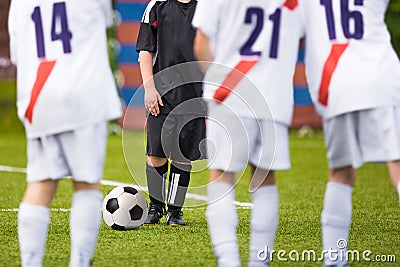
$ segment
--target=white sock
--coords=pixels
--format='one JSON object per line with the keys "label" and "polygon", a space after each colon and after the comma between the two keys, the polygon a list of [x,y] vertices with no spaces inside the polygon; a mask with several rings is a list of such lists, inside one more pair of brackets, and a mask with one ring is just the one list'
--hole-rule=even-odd
{"label": "white sock", "polygon": [[97,238],[102,216],[101,213],[101,208],[103,196],[98,190],[82,190],[74,193],[70,217],[71,247],[71,254],[69,266],[72,267],[83,267],[90,266],[96,245]]}
{"label": "white sock", "polygon": [[35,267],[38,266],[42,266],[42,264],[47,238],[48,227],[50,220],[50,212],[47,207],[34,205],[22,202],[19,207],[18,216],[18,235],[20,248],[22,267],[29,266]]}
{"label": "white sock", "polygon": [[[269,262],[269,253],[273,248],[275,238],[278,225],[279,206],[278,191],[276,185],[271,186],[265,186],[259,187],[256,191],[252,193],[252,200],[253,204],[251,220],[250,252],[249,262],[248,267],[264,266],[268,266]],[[261,261],[258,257],[258,253],[261,249],[263,252]],[[264,256],[267,260],[263,261]]]}
{"label": "white sock", "polygon": [[218,260],[218,267],[227,266],[241,266],[237,239],[236,230],[238,222],[236,207],[233,201],[235,200],[235,190],[231,184],[220,182],[215,182],[208,185],[208,206],[206,211],[206,215],[211,239],[214,251],[214,253]]}
{"label": "white sock", "polygon": [[321,217],[323,244],[323,249],[326,251],[337,251],[337,253],[325,254],[325,265],[333,265],[342,266],[346,264],[346,254],[348,241],[349,231],[351,223],[352,211],[352,187],[341,183],[329,182],[327,185],[325,194],[323,211]]}

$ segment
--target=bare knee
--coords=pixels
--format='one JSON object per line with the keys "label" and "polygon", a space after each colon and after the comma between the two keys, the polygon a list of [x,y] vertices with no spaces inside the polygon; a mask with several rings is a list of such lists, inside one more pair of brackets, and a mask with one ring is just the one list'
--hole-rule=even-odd
{"label": "bare knee", "polygon": [[275,184],[275,177],[274,172],[273,170],[269,170],[258,168],[254,166],[251,166],[251,172],[250,191],[253,191],[258,188],[262,186],[270,186]]}
{"label": "bare knee", "polygon": [[73,181],[73,185],[74,191],[89,190],[93,190],[100,191],[101,187],[100,183],[90,183],[77,181]]}
{"label": "bare knee", "polygon": [[147,164],[153,167],[158,167],[163,166],[166,162],[167,164],[167,158],[155,156],[148,156],[147,159]]}
{"label": "bare knee", "polygon": [[332,182],[336,182],[344,184],[351,186],[355,186],[354,185],[356,177],[356,173],[355,169],[351,166],[347,166],[345,167],[333,169],[330,170],[330,175],[329,180]]}
{"label": "bare knee", "polygon": [[209,183],[218,182],[226,183],[232,185],[235,183],[234,172],[228,172],[221,170],[215,169],[211,169],[210,172]]}
{"label": "bare knee", "polygon": [[28,183],[26,190],[24,194],[23,201],[24,202],[34,205],[44,206],[49,207],[57,190],[58,180],[54,180],[48,179],[49,180],[45,180],[36,182],[32,182]]}

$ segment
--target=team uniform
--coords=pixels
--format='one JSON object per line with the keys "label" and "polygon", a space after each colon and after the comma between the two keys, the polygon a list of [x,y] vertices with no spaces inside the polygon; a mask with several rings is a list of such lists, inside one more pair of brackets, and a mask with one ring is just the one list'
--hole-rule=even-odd
{"label": "team uniform", "polygon": [[[390,42],[390,36],[384,20],[389,0],[364,1],[360,0],[348,1],[303,1],[302,11],[306,35],[306,55],[305,59],[307,79],[313,102],[324,120],[323,126],[330,168],[334,170],[350,166],[357,169],[365,162],[386,162],[400,159],[400,62]],[[340,255],[345,255],[346,248],[339,247],[337,243],[339,239],[348,240],[352,211],[352,186],[330,180],[325,191],[324,208],[321,217],[323,237],[323,249],[339,249]],[[338,259],[325,258],[325,266],[348,266],[344,256]],[[397,187],[400,195],[400,183]]]}
{"label": "team uniform", "polygon": [[[11,58],[18,68],[17,82],[18,86],[17,99],[18,114],[25,127],[28,140],[28,181],[52,178],[61,178],[70,173],[76,172],[85,174],[76,176],[78,180],[90,179],[89,183],[102,178],[103,161],[107,134],[104,128],[108,120],[118,118],[121,114],[121,105],[113,77],[108,63],[107,42],[104,32],[106,28],[112,21],[109,1],[90,1],[81,5],[78,1],[54,2],[42,4],[38,1],[33,1],[28,4],[17,0],[13,0],[9,18]],[[78,154],[87,152],[78,150],[69,155],[65,155],[52,159],[47,159],[55,166],[60,165],[60,160],[65,162],[58,169],[51,172],[46,172],[47,168],[42,168],[42,164],[38,167],[31,165],[39,160],[35,159],[35,154],[48,153],[42,150],[51,142],[46,140],[50,135],[58,139],[59,134],[75,132],[79,137],[81,129],[92,128],[93,135],[101,134],[102,138],[100,142],[90,147],[86,146],[92,157],[85,157],[88,161],[92,160],[99,163],[92,168],[78,170],[74,171],[66,167],[68,161],[75,161],[74,157],[81,158]],[[80,15],[82,10],[92,10],[95,21],[90,21],[92,16]],[[85,168],[86,164],[79,161],[72,165],[78,168]],[[56,19],[52,25],[52,16],[61,19],[58,26]],[[33,176],[30,170],[41,169],[41,173],[35,171]],[[60,145],[67,147],[72,144],[62,144],[62,140]],[[37,45],[25,45],[30,42]],[[53,145],[48,148],[53,151]]]}
{"label": "team uniform", "polygon": [[[146,163],[146,171],[150,200],[150,208],[145,224],[154,224],[159,222],[165,211],[165,200],[168,204],[167,225],[174,226],[185,225],[181,211],[189,184],[191,168],[190,162],[205,158],[205,145],[203,141],[205,137],[205,123],[206,107],[202,100],[202,74],[195,60],[193,52],[193,43],[195,32],[191,22],[197,2],[193,0],[187,3],[176,0],[154,0],[149,2],[142,19],[136,46],[138,52],[150,52],[153,57],[153,78],[157,92],[161,97],[163,104],[160,108],[160,113],[156,116],[149,114],[147,118],[147,155],[170,159],[172,162],[170,168],[167,161],[163,166],[153,167]],[[165,182],[169,171],[169,177],[168,198],[165,197]]]}
{"label": "team uniform", "polygon": [[[245,1],[201,0],[198,5],[192,24],[200,30],[207,37],[213,58],[213,62],[208,69],[204,79],[203,96],[208,103],[207,148],[210,169],[232,173],[242,169],[249,163],[256,168],[267,170],[282,170],[290,168],[290,162],[288,148],[288,127],[291,121],[293,109],[293,78],[300,39],[303,35],[297,1],[267,1],[255,0]],[[208,205],[206,214],[215,255],[218,260],[218,266],[240,266],[240,262],[236,236],[237,219],[236,208],[234,204],[234,189],[227,183],[215,181],[208,185]],[[272,248],[278,223],[278,215],[279,205],[277,188],[274,184],[260,187],[251,192],[253,204],[251,223],[250,252],[249,266],[266,266],[269,262],[262,262],[257,257],[257,252],[265,247]]]}
{"label": "team uniform", "polygon": [[[384,15],[390,0],[379,0],[375,1],[350,1],[348,6],[341,7],[340,2],[328,1],[323,5],[319,3],[304,3],[303,14],[307,37],[306,54],[305,58],[307,78],[311,95],[317,109],[324,119],[324,126],[327,138],[328,156],[330,160],[330,166],[335,168],[352,165],[356,168],[366,161],[386,161],[400,158],[400,147],[391,145],[400,141],[394,136],[399,136],[399,112],[397,108],[400,104],[400,62],[390,42],[390,36],[384,21]],[[347,119],[351,124],[358,124],[358,131],[363,135],[358,139],[352,137],[349,145],[336,146],[340,141],[334,138],[350,140],[349,138],[341,138],[341,132],[344,137],[352,134],[341,131],[342,126],[331,128],[332,120],[341,116],[352,117]],[[353,17],[345,17],[343,9],[353,11]],[[361,146],[371,146],[371,141],[375,139],[374,152],[368,147],[364,148]],[[366,123],[360,124],[358,116],[365,117]],[[344,161],[343,154],[347,154],[349,158]],[[378,110],[376,115],[371,109]],[[386,125],[392,125],[389,131]],[[326,14],[333,14],[328,19]],[[354,19],[354,27],[350,23]],[[335,148],[343,151],[336,151]]]}
{"label": "team uniform", "polygon": [[136,46],[136,51],[147,51],[155,55],[153,69],[155,85],[162,98],[164,105],[160,107],[160,115],[156,116],[149,115],[147,119],[147,155],[165,157],[178,161],[191,161],[204,158],[204,150],[199,148],[205,136],[205,107],[201,100],[202,93],[201,80],[201,74],[199,69],[194,68],[195,64],[183,65],[190,67],[190,72],[183,67],[179,67],[179,64],[195,61],[193,53],[193,41],[195,32],[191,25],[191,21],[197,2],[182,3],[176,0],[151,1],[148,5],[142,19]]}
{"label": "team uniform", "polygon": [[[264,4],[254,1],[250,2],[258,8],[250,9],[251,5],[236,1],[232,2],[216,1],[211,9],[207,9],[206,5],[200,3],[193,21],[193,25],[201,29],[210,39],[215,64],[211,66],[205,77],[204,92],[204,98],[210,100],[208,116],[214,119],[209,122],[207,130],[207,137],[220,145],[220,138],[225,130],[213,121],[230,120],[244,130],[249,127],[240,125],[248,119],[256,121],[255,131],[247,133],[253,137],[247,141],[250,145],[248,150],[243,147],[240,154],[232,151],[241,139],[242,134],[229,131],[234,148],[219,146],[214,162],[210,162],[210,168],[236,171],[244,167],[250,157],[255,157],[250,162],[265,169],[288,169],[290,165],[287,138],[287,128],[291,121],[293,109],[293,81],[294,67],[297,59],[298,41],[302,34],[296,9],[290,2],[276,1],[272,3]],[[247,155],[245,159],[239,160],[238,164],[233,164],[234,160],[230,164],[226,164],[224,155],[233,153],[232,157]],[[267,145],[275,135],[276,152]],[[229,94],[225,96],[223,88],[232,84]],[[275,121],[275,129],[265,125]],[[290,26],[290,31],[283,31],[279,29]],[[229,77],[239,81],[231,83]],[[253,39],[255,31],[258,39]],[[249,20],[245,22],[246,15]],[[258,151],[258,156],[253,154]]]}
{"label": "team uniform", "polygon": [[[75,182],[84,182],[73,194],[70,220],[71,238],[71,249],[70,266],[89,266],[94,252],[98,232],[101,222],[101,204],[103,197],[99,190],[92,189],[88,184],[98,184],[103,175],[103,168],[107,137],[107,121],[120,117],[122,112],[121,105],[108,60],[106,28],[112,24],[111,0],[89,0],[82,2],[77,0],[55,1],[32,1],[12,0],[9,15],[9,25],[11,59],[17,66],[17,102],[18,114],[25,127],[27,139],[27,152],[28,156],[27,175],[28,186],[23,201],[20,205],[18,215],[18,229],[22,266],[42,266],[50,215],[46,197],[52,199],[51,193],[44,190],[48,184],[55,185],[54,180],[60,179],[70,174]],[[38,192],[44,193],[36,198],[32,196]],[[42,204],[32,204],[36,201]]]}

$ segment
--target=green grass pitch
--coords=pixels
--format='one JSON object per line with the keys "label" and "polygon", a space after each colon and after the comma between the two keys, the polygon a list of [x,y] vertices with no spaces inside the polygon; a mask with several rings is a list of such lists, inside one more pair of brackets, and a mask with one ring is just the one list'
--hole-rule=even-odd
{"label": "green grass pitch", "polygon": [[[327,174],[327,165],[323,140],[320,134],[302,138],[292,133],[290,139],[292,170],[276,173],[280,199],[280,223],[274,250],[283,250],[288,253],[280,260],[275,258],[270,266],[322,266],[322,262],[291,260],[288,255],[290,251],[316,250],[318,256],[321,250],[320,215]],[[99,235],[93,266],[215,266],[216,262],[211,248],[205,216],[205,207],[199,200],[188,199],[189,207],[184,209],[184,215],[188,225],[180,228],[170,228],[165,225],[165,218],[160,225],[142,227],[137,230],[121,232],[112,230],[103,223]],[[389,256],[394,254],[396,262],[357,261],[351,262],[351,266],[400,266],[400,210],[398,197],[395,190],[391,185],[385,165],[366,164],[360,169],[353,196],[353,221],[348,249],[362,251],[369,250],[373,253],[369,256],[373,261],[375,256]],[[20,266],[17,233],[17,212],[13,209],[18,208],[26,183],[24,173],[0,171],[0,178],[0,251],[0,266]],[[135,183],[132,173],[137,181],[143,179],[145,159],[143,151],[144,143],[143,132],[124,132],[124,140],[119,136],[110,136],[106,161],[104,179],[131,184]],[[66,179],[61,182],[52,206],[51,221],[44,262],[44,266],[67,266],[69,259],[69,215],[70,201],[72,193],[70,180]],[[25,140],[23,134],[4,134],[0,135],[0,165],[24,168],[26,163]],[[245,266],[248,258],[250,208],[238,207],[239,221],[238,236],[243,266]],[[198,171],[192,176],[191,187],[201,188],[193,193],[200,194],[208,180],[208,170],[200,170],[203,163],[199,163]],[[246,174],[240,181],[237,188],[237,200],[245,203],[251,200],[247,192],[248,178]],[[112,186],[103,186],[103,194],[111,190]],[[125,161],[123,150],[128,157]],[[292,257],[297,256],[292,252]]]}

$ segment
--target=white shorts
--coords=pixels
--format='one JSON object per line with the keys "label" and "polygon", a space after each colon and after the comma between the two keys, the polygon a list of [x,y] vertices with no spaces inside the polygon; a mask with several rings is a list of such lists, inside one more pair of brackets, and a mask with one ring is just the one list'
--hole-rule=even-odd
{"label": "white shorts", "polygon": [[400,107],[387,107],[358,111],[344,114],[325,121],[323,125],[324,129],[325,141],[330,168],[338,168],[347,166],[360,167],[365,162],[385,162],[400,159]]}
{"label": "white shorts", "polygon": [[213,113],[211,109],[211,116],[208,116],[207,125],[207,140],[208,168],[215,169],[231,172],[235,172],[244,169],[248,163],[260,168],[268,170],[284,170],[290,168],[290,161],[288,143],[288,126],[267,120],[258,120],[254,118],[240,118],[232,114],[223,114]]}
{"label": "white shorts", "polygon": [[84,127],[74,131],[65,132],[34,139],[28,139],[27,144],[27,154],[28,158],[27,171],[27,182],[35,182],[50,179],[57,180],[72,174],[73,181],[92,183],[96,183],[102,180],[105,157],[107,138],[107,122],[97,124]]}

